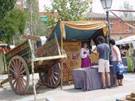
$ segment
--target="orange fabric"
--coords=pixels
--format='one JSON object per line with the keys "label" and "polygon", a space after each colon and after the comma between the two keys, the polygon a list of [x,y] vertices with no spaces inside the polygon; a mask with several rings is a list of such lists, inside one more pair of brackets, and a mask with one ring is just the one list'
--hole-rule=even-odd
{"label": "orange fabric", "polygon": [[90,30],[103,29],[103,34],[106,36],[109,30],[108,31],[108,27],[106,23],[102,21],[61,21],[60,26],[61,32],[63,35],[64,38],[66,36],[65,33],[66,35],[65,30],[65,25],[71,28],[77,29],[80,30]]}

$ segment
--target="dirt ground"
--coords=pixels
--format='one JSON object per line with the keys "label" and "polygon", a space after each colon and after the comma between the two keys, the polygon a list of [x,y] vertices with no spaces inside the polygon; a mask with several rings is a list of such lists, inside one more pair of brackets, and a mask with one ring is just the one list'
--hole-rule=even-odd
{"label": "dirt ground", "polygon": [[[102,89],[90,91],[86,91],[78,90],[74,89],[74,85],[70,85],[66,86],[63,87],[63,90],[59,89],[61,88],[59,87],[56,89],[50,89],[45,87],[41,87],[36,91],[38,92],[37,97],[37,101],[116,101],[116,99],[124,97],[126,95],[132,93],[130,92],[135,92],[135,74],[125,74],[124,85],[120,87],[118,87],[107,89]],[[33,95],[22,95],[24,96],[16,95],[11,89],[9,83],[3,85],[3,88],[0,88],[0,101],[33,101],[34,97]],[[4,74],[4,76],[0,75],[0,81],[6,77]]]}

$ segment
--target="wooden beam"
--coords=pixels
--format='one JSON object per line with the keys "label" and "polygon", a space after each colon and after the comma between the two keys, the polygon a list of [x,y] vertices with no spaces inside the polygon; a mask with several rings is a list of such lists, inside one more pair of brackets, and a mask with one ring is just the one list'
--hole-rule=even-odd
{"label": "wooden beam", "polygon": [[122,12],[135,12],[135,10],[108,10],[111,11]]}
{"label": "wooden beam", "polygon": [[53,56],[44,57],[34,58],[33,60],[34,62],[39,61],[52,60],[64,58],[68,57],[67,56],[66,54],[61,54],[63,55]]}
{"label": "wooden beam", "polygon": [[27,40],[29,39],[33,40],[37,40],[40,39],[40,36],[30,35],[24,35],[21,37]]}

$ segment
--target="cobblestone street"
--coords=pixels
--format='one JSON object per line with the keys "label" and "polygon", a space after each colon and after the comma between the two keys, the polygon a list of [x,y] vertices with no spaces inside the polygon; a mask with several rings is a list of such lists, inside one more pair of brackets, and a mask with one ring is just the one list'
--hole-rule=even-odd
{"label": "cobblestone street", "polygon": [[[135,74],[127,74],[125,75],[124,86],[114,88],[106,89],[102,90],[104,89],[89,91],[76,90],[73,85],[65,86],[64,86],[62,91],[60,88],[60,87],[56,89],[49,89],[45,87],[40,87],[37,92],[38,92],[37,97],[37,101],[114,101],[118,98],[121,98],[128,94],[132,92],[135,92]],[[33,101],[34,97],[33,95],[27,95],[21,96],[14,94],[14,93],[11,89],[8,83],[3,85],[4,87],[5,88],[0,88],[0,101]],[[1,76],[0,79],[4,78],[6,76]]]}

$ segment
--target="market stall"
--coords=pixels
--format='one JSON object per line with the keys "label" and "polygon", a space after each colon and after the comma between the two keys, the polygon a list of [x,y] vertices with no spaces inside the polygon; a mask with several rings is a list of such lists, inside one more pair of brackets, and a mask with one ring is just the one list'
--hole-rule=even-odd
{"label": "market stall", "polygon": [[[21,95],[23,94],[27,94],[29,92],[30,84],[30,74],[34,75],[35,72],[39,73],[39,77],[42,84],[46,86],[51,88],[55,88],[59,86],[61,82],[61,88],[62,86],[63,81],[66,82],[73,81],[72,76],[72,71],[76,68],[80,68],[80,61],[81,63],[80,53],[81,45],[82,41],[86,41],[88,42],[93,39],[95,43],[96,39],[97,36],[102,36],[107,37],[108,27],[107,27],[105,22],[93,21],[95,22],[87,21],[76,22],[70,21],[60,21],[56,26],[50,36],[47,40],[45,44],[40,46],[41,47],[32,47],[34,43],[33,38],[31,36],[22,43],[21,44],[16,46],[16,47],[5,54],[7,66],[8,66],[8,78],[3,81],[0,83],[1,85],[8,81],[9,81],[11,87],[14,92]],[[22,82],[24,86],[20,86],[20,82]],[[93,59],[93,57],[90,58]]]}
{"label": "market stall", "polygon": [[[71,21],[61,21],[61,22],[57,24],[53,32],[50,37],[51,38],[55,36],[55,35],[57,36],[62,49],[66,52],[67,56],[68,56],[63,63],[63,80],[66,82],[72,81],[72,70],[78,68],[80,68],[81,64],[80,51],[81,47],[81,43],[84,41],[89,43],[93,40],[95,43],[97,36],[102,36],[107,37],[108,29],[108,28],[105,22],[101,21],[77,21],[79,22]],[[97,57],[97,55],[93,54],[91,54],[91,57],[90,57],[93,63],[95,64]],[[93,44],[88,44],[91,45]]]}

